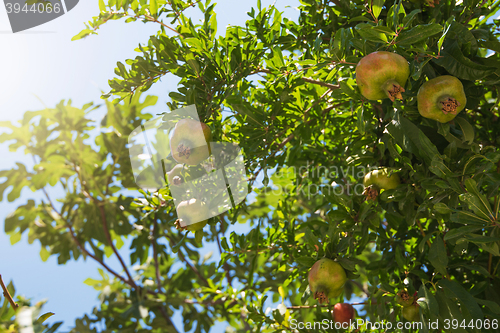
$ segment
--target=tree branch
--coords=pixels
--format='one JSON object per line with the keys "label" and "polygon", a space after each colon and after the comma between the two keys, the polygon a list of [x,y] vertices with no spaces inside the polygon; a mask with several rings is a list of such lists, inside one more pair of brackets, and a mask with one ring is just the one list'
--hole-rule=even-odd
{"label": "tree branch", "polygon": [[17,311],[18,307],[19,307],[17,303],[15,303],[13,299],[3,281],[1,274],[0,275],[0,284],[2,288],[4,297],[8,300],[14,310]]}
{"label": "tree branch", "polygon": [[81,186],[82,192],[87,198],[93,202],[100,212],[101,220],[106,239],[120,263],[122,267],[128,278],[128,284],[132,287],[137,289],[137,285],[133,279],[130,273],[121,256],[115,246],[111,237],[107,223],[107,218],[105,212],[104,206],[105,202],[99,200],[90,194],[90,191],[88,190],[77,165],[73,162],[74,169],[78,177]]}

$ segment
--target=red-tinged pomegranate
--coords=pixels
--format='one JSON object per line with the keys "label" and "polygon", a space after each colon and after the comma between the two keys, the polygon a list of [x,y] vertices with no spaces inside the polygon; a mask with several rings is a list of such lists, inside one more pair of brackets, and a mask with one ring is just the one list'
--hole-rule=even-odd
{"label": "red-tinged pomegranate", "polygon": [[343,287],[347,279],[346,273],[341,265],[333,260],[327,258],[323,258],[316,262],[311,268],[309,272],[308,279],[310,289],[315,299],[322,303],[328,302],[329,299],[340,296]]}
{"label": "red-tinged pomegranate", "polygon": [[356,80],[361,93],[364,97],[370,100],[378,100],[388,98],[393,101],[397,98],[402,99],[401,93],[405,91],[404,87],[409,76],[410,72],[409,65],[405,58],[393,52],[378,51],[369,54],[361,59],[358,63],[356,69]]}
{"label": "red-tinged pomegranate", "polygon": [[333,315],[334,321],[340,323],[346,323],[350,324],[354,319],[355,315],[355,310],[351,304],[345,303],[338,303],[334,305]]}
{"label": "red-tinged pomegranate", "polygon": [[436,120],[442,123],[448,122],[455,118],[465,107],[467,101],[462,83],[457,77],[447,75],[437,77],[426,82],[421,86],[417,94],[418,110],[423,117]]}

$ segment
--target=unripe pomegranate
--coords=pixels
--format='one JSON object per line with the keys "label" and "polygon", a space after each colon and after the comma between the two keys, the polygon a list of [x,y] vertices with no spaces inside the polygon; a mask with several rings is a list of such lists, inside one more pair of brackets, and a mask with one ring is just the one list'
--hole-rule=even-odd
{"label": "unripe pomegranate", "polygon": [[195,232],[202,229],[208,223],[208,219],[209,213],[207,205],[199,200],[193,198],[193,199],[182,201],[176,208],[179,218],[176,222],[176,229],[186,230],[190,231]]}
{"label": "unripe pomegranate", "polygon": [[337,297],[341,294],[343,286],[347,280],[346,272],[339,263],[327,258],[323,258],[316,262],[311,268],[309,272],[308,279],[310,289],[315,298],[321,303],[328,302],[329,298]]}
{"label": "unripe pomegranate", "polygon": [[414,304],[414,302],[415,298],[409,294],[407,290],[401,290],[396,296],[395,298],[396,302],[404,307]]}
{"label": "unripe pomegranate", "polygon": [[436,120],[442,123],[448,122],[455,118],[457,114],[464,109],[467,101],[462,83],[455,77],[447,75],[437,77],[426,82],[421,86],[417,94],[418,110],[423,117]]}
{"label": "unripe pomegranate", "polygon": [[190,182],[207,174],[206,170],[202,166],[198,165],[194,166],[190,166],[181,164],[177,164],[168,172],[166,174],[169,186],[178,186],[186,182]]}
{"label": "unripe pomegranate", "polygon": [[393,101],[397,98],[402,99],[401,93],[405,91],[404,87],[409,76],[410,70],[408,63],[405,58],[393,52],[379,51],[368,54],[358,62],[356,69],[356,81],[362,95],[369,100],[378,100],[388,98]]}
{"label": "unripe pomegranate", "polygon": [[210,153],[210,148],[209,143],[211,140],[211,129],[205,124],[193,119],[186,118],[177,122],[170,140],[170,147],[172,156],[177,162],[192,165],[197,165],[208,157]]}
{"label": "unripe pomegranate", "polygon": [[418,321],[420,317],[419,314],[419,306],[417,303],[411,304],[413,305],[403,307],[402,312],[403,317],[407,320],[411,322]]}
{"label": "unripe pomegranate", "polygon": [[379,190],[384,189],[384,190],[395,189],[400,183],[400,179],[397,173],[393,173],[389,178],[390,169],[386,168],[381,169],[373,170],[365,175],[363,183],[365,187],[363,194],[367,197],[368,200],[375,200],[379,194]]}
{"label": "unripe pomegranate", "polygon": [[355,314],[355,310],[352,306],[351,304],[345,303],[338,303],[334,305],[333,315],[334,321],[340,323],[349,323],[349,324],[354,320]]}
{"label": "unripe pomegranate", "polygon": [[178,186],[182,184],[185,181],[182,172],[184,168],[182,164],[178,164],[168,172],[167,173],[167,179],[170,186]]}

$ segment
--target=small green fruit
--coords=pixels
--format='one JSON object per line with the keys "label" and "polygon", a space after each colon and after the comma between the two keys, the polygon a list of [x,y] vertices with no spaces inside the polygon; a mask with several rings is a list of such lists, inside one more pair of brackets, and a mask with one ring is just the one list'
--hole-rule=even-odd
{"label": "small green fruit", "polygon": [[383,169],[373,170],[365,175],[363,184],[366,187],[373,185],[380,189],[388,190],[397,188],[400,183],[400,179],[398,174],[394,173],[389,177],[390,170],[387,168],[381,168]]}
{"label": "small green fruit", "polygon": [[177,206],[176,210],[179,217],[178,224],[179,228],[194,232],[203,229],[208,222],[208,216],[209,214],[207,205],[199,200],[193,198],[189,200],[183,201]]}
{"label": "small green fruit", "polygon": [[401,93],[405,91],[404,87],[409,76],[410,72],[408,63],[405,58],[393,52],[378,51],[369,54],[361,59],[356,66],[356,81],[362,95],[369,100],[378,100],[388,98],[393,101],[397,98],[402,99]]}
{"label": "small green fruit", "polygon": [[420,88],[417,95],[418,109],[419,112],[423,117],[436,120],[442,123],[447,123],[456,117],[456,115],[464,109],[467,101],[461,81],[455,77],[448,75],[443,75],[435,78],[424,83]]}
{"label": "small green fruit", "polygon": [[396,296],[395,298],[396,302],[404,307],[412,305],[414,302],[414,297],[409,295],[408,291],[406,290],[401,290]]}
{"label": "small green fruit", "polygon": [[170,140],[170,147],[172,156],[177,162],[192,165],[197,165],[207,158],[210,154],[211,129],[205,124],[195,120],[186,118],[179,121],[174,128],[172,136]]}
{"label": "small green fruit", "polygon": [[205,176],[207,173],[205,169],[199,165],[193,166],[178,164],[177,163],[170,171],[166,173],[169,186],[178,186],[185,182],[189,182],[201,177]]}
{"label": "small green fruit", "polygon": [[170,186],[178,186],[182,184],[185,180],[184,181],[183,171],[184,167],[182,164],[178,164],[168,172],[167,173],[167,179]]}
{"label": "small green fruit", "polygon": [[413,322],[418,321],[420,317],[419,312],[419,306],[416,302],[415,304],[408,306],[403,307],[402,312],[403,317],[407,320],[411,322]]}
{"label": "small green fruit", "polygon": [[311,268],[309,272],[308,279],[310,289],[315,298],[321,303],[328,302],[328,299],[340,296],[343,287],[347,280],[346,272],[341,265],[333,260],[327,258],[323,258],[316,262]]}

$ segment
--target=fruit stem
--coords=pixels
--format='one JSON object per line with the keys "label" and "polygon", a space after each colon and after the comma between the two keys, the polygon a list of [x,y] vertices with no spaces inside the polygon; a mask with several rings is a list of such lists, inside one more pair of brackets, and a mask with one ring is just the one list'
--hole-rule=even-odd
{"label": "fruit stem", "polygon": [[439,99],[438,104],[438,108],[445,114],[455,114],[457,113],[457,109],[460,104],[456,99],[448,95],[444,95]]}
{"label": "fruit stem", "polygon": [[384,90],[388,97],[393,103],[396,98],[397,98],[402,100],[403,98],[401,93],[406,91],[405,90],[405,89],[399,85],[399,84],[396,80],[392,79],[389,79],[391,80],[387,80],[382,86],[383,91]]}

